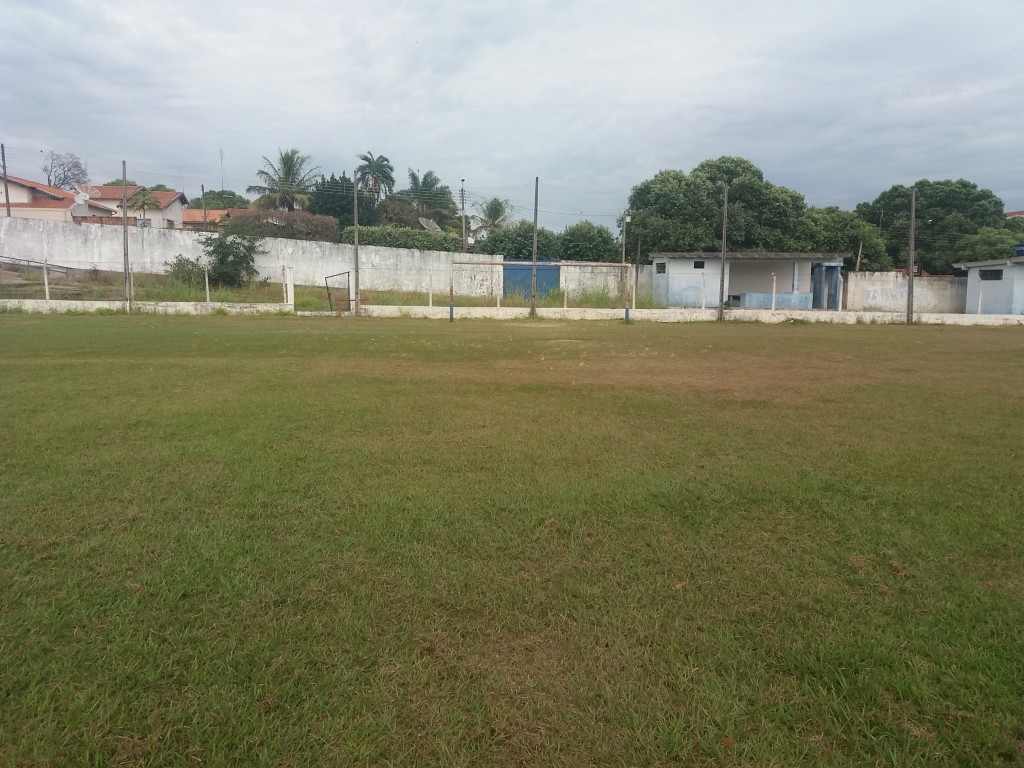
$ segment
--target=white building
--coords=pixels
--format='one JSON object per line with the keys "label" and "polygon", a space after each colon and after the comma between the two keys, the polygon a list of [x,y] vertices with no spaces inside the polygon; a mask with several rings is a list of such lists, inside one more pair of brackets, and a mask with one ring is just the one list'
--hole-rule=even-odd
{"label": "white building", "polygon": [[1024,253],[1006,259],[954,264],[956,268],[966,270],[968,274],[967,285],[966,311],[969,314],[985,314],[1018,315],[1024,314]]}
{"label": "white building", "polygon": [[[727,306],[749,308],[810,309],[839,309],[841,305],[841,283],[840,274],[845,254],[746,252],[727,253],[725,275],[725,295]],[[718,307],[721,275],[721,254],[712,252],[691,252],[687,253],[653,253],[652,299],[665,305],[693,308]]]}

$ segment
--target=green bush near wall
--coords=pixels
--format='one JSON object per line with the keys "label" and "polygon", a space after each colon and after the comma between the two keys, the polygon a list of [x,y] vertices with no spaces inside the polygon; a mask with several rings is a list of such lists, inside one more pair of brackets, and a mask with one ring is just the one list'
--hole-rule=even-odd
{"label": "green bush near wall", "polygon": [[[384,226],[359,227],[359,241],[361,245],[369,245],[408,249],[454,252],[462,251],[462,238],[458,233],[439,232]],[[350,244],[354,242],[354,228],[347,227],[341,233],[340,242]]]}

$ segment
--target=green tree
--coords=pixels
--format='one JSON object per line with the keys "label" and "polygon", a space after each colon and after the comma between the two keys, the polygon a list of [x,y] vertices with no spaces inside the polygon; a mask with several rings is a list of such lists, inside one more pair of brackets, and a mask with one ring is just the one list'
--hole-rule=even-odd
{"label": "green tree", "polygon": [[566,228],[559,236],[561,258],[565,260],[582,261],[616,262],[621,260],[621,249],[612,233],[607,227],[587,221],[581,221]]}
{"label": "green tree", "polygon": [[481,235],[485,237],[491,232],[505,228],[512,223],[512,205],[509,200],[493,197],[475,205],[478,213],[470,217],[472,223],[471,232],[474,237]]}
{"label": "green tree", "polygon": [[132,179],[128,179],[123,182],[122,179],[114,179],[99,186],[115,186],[119,187],[123,185],[126,186],[139,186],[137,182]]}
{"label": "green tree", "polygon": [[[507,260],[532,260],[533,222],[520,221],[513,225],[492,232],[480,245],[480,250],[484,253],[503,256]],[[537,235],[539,260],[559,260],[561,256],[559,236],[544,228],[539,228]]]}
{"label": "green tree", "polygon": [[[344,174],[339,178],[332,173],[329,178],[323,178],[314,186],[308,209],[310,213],[333,216],[343,228],[354,225],[353,204],[353,182]],[[377,224],[377,201],[371,196],[362,192],[359,196],[359,220],[361,226],[371,226]]]}
{"label": "green tree", "polygon": [[294,211],[296,207],[308,204],[310,193],[319,176],[319,167],[309,167],[310,156],[301,154],[298,149],[293,148],[285,151],[280,150],[276,164],[264,156],[264,168],[257,172],[257,177],[264,183],[247,187],[247,193],[261,196],[254,202],[257,207],[284,209],[288,211]]}
{"label": "green tree", "polygon": [[240,209],[250,207],[250,200],[231,190],[207,190],[203,194],[190,199],[190,207],[201,209],[205,200],[205,207],[209,210]]}
{"label": "green tree", "polygon": [[1008,227],[1001,228],[983,227],[974,234],[965,236],[960,240],[957,250],[957,261],[965,262],[995,260],[1014,257],[1015,252],[1013,247],[1022,241],[1021,233]]}
{"label": "green tree", "polygon": [[211,283],[220,286],[237,287],[254,280],[258,275],[255,265],[255,257],[264,253],[259,236],[252,235],[241,235],[223,232],[207,235],[202,238],[202,247],[207,260]]}
{"label": "green tree", "polygon": [[361,163],[356,170],[356,180],[364,190],[378,201],[382,198],[388,196],[393,192],[395,183],[394,174],[394,168],[388,157],[383,155],[375,156],[371,151],[357,156]]}
{"label": "green tree", "polygon": [[394,196],[412,203],[418,217],[431,219],[443,228],[449,227],[454,217],[458,216],[458,210],[451,191],[447,185],[442,184],[440,179],[431,169],[422,174],[409,168],[409,187]]}
{"label": "green tree", "polygon": [[806,251],[809,245],[802,236],[805,232],[803,217],[807,207],[801,194],[787,188],[771,184],[754,164],[742,158],[723,157],[702,162],[689,174],[675,170],[664,170],[633,188],[629,202],[632,221],[626,232],[628,252],[633,252],[640,237],[647,253],[654,251],[693,251],[718,250],[720,246],[724,185],[729,183],[729,248],[735,250]]}
{"label": "green tree", "polygon": [[860,271],[885,271],[892,268],[892,262],[885,248],[885,244],[877,229],[853,212],[842,210],[834,206],[820,208],[810,207],[804,215],[805,236],[811,250],[826,253],[841,253],[848,254],[845,258],[845,268],[849,271],[856,269],[858,251],[860,255]]}
{"label": "green tree", "polygon": [[398,196],[393,195],[380,201],[377,205],[377,213],[378,223],[382,225],[418,229],[422,228],[415,208],[411,202]]}
{"label": "green tree", "polygon": [[[949,272],[952,263],[959,260],[959,246],[964,237],[976,234],[983,228],[1006,229],[1002,201],[992,192],[964,179],[932,181],[925,179],[916,182],[917,198],[915,246],[916,261],[928,272],[938,274]],[[909,250],[911,187],[896,185],[880,194],[873,202],[859,204],[855,210],[861,218],[880,229],[886,244],[886,249],[894,264],[905,265]]]}
{"label": "green tree", "polygon": [[142,218],[145,219],[147,211],[158,209],[161,205],[154,196],[146,189],[144,188],[139,190],[128,199],[128,204],[129,210],[142,212]]}

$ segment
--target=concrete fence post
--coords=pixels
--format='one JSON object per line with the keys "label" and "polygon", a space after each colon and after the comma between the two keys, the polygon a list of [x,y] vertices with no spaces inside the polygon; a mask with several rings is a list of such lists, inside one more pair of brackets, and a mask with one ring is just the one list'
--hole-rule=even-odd
{"label": "concrete fence post", "polygon": [[705,275],[701,272],[701,289],[700,293],[701,297],[701,308],[702,310],[706,309],[706,286]]}
{"label": "concrete fence post", "polygon": [[211,302],[210,294],[209,275],[209,271],[208,266],[204,268],[205,289],[206,301],[208,306]]}
{"label": "concrete fence post", "polygon": [[48,302],[50,301],[50,294],[48,278],[48,266],[47,259],[44,258],[43,263],[43,276],[45,297],[45,301]]}
{"label": "concrete fence post", "polygon": [[776,275],[773,271],[772,275],[772,286],[771,307],[771,311],[775,313],[776,307]]}
{"label": "concrete fence post", "polygon": [[282,284],[282,289],[283,295],[282,302],[287,305],[288,301],[287,274],[287,268],[283,265],[281,266]]}
{"label": "concrete fence post", "polygon": [[295,297],[294,275],[293,268],[289,265],[286,269],[286,299],[285,303],[294,311]]}

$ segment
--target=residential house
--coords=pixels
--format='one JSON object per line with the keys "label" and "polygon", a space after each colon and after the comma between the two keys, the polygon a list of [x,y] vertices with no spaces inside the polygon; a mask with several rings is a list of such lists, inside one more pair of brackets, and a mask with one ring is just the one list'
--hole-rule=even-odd
{"label": "residential house", "polygon": [[[115,207],[115,216],[122,216],[121,207],[122,197],[126,190],[129,201],[128,216],[136,218],[136,226],[166,229],[181,229],[183,224],[183,212],[188,201],[184,193],[172,190],[146,190],[144,186],[130,185],[125,189],[121,186],[113,185],[106,186],[80,185],[76,188],[87,195],[90,199]],[[131,207],[131,198],[144,189],[157,203],[157,207],[144,210]]]}
{"label": "residential house", "polygon": [[184,229],[196,231],[207,231],[218,230],[231,221],[232,216],[241,211],[246,211],[250,209],[209,209],[205,211],[201,208],[186,208],[182,214],[182,225]]}
{"label": "residential house", "polygon": [[[727,306],[748,308],[808,309],[839,309],[841,305],[841,272],[844,254],[755,252],[733,252],[726,255],[724,293]],[[652,253],[652,295],[655,300],[669,306],[700,308],[718,307],[721,282],[721,254],[713,252],[691,252],[687,253]]]}
{"label": "residential house", "polygon": [[8,175],[6,185],[0,184],[0,212],[6,214],[7,199],[5,195],[4,185],[10,195],[10,208],[12,217],[72,222],[78,217],[96,216],[100,217],[110,217],[116,209],[100,201],[91,200],[80,194],[26,179]]}

